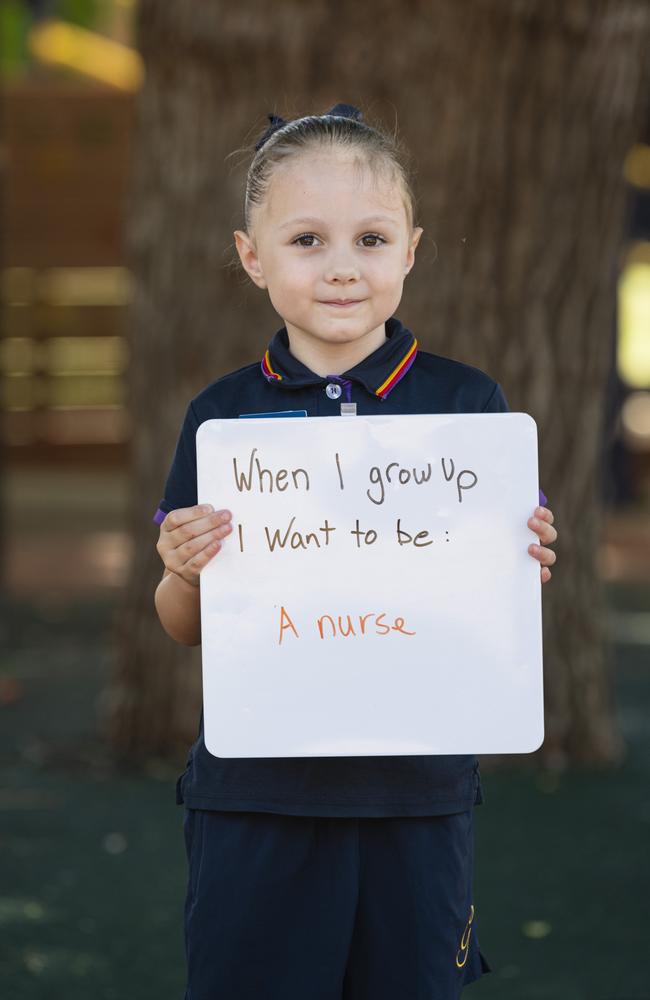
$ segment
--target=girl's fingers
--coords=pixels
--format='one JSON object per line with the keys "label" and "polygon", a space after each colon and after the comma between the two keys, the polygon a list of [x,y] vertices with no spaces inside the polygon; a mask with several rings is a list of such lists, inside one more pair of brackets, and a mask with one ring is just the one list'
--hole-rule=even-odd
{"label": "girl's fingers", "polygon": [[[217,533],[213,532],[212,537],[206,544],[205,541],[206,536],[201,536],[203,543],[201,548],[184,563],[179,571],[180,575],[189,582],[193,583],[194,586],[198,586],[200,573],[205,566],[221,549],[221,542],[224,532]],[[178,552],[187,546],[181,546],[177,551]],[[225,533],[228,533],[229,528],[225,528]]]}
{"label": "girl's fingers", "polygon": [[528,551],[534,558],[538,559],[542,566],[550,566],[556,563],[557,558],[556,553],[552,550],[543,546],[537,545],[534,543],[528,546]]}
{"label": "girl's fingers", "polygon": [[168,513],[160,525],[161,530],[170,532],[202,516],[211,514],[213,511],[212,505],[193,505],[195,506],[176,508]]}
{"label": "girl's fingers", "polygon": [[557,540],[557,530],[552,526],[553,516],[552,512],[546,508],[537,508],[533,516],[528,521],[528,525],[538,536],[541,542],[549,545]]}
{"label": "girl's fingers", "polygon": [[542,522],[535,518],[531,518],[529,524],[532,529],[538,536],[541,542],[547,544],[551,544],[557,540],[557,531],[550,523]]}
{"label": "girl's fingers", "polygon": [[178,508],[168,514],[162,523],[157,548],[158,552],[167,568],[187,579],[186,572],[192,577],[196,577],[196,571],[203,567],[221,548],[221,541],[232,529],[230,512],[226,510],[213,511],[205,505],[197,505],[189,508]]}
{"label": "girl's fingers", "polygon": [[549,566],[553,566],[557,559],[555,552],[545,546],[552,545],[557,538],[557,532],[553,526],[553,511],[546,507],[537,507],[534,514],[528,521],[528,526],[537,536],[542,544],[538,545],[533,544],[528,546],[528,550],[533,558],[538,560],[540,564],[540,578],[543,583],[548,583],[552,576]]}
{"label": "girl's fingers", "polygon": [[192,571],[200,571],[204,566],[221,548],[221,544],[219,540],[213,540],[192,557],[188,559],[183,569],[189,569]]}
{"label": "girl's fingers", "polygon": [[182,550],[181,555],[193,554],[204,545],[208,539],[216,536],[212,533],[218,532],[220,538],[229,530],[232,515],[228,510],[208,511],[208,505],[197,505],[189,508],[178,508],[168,513],[160,526],[160,534],[157,545],[158,552],[164,560],[164,553]]}
{"label": "girl's fingers", "polygon": [[179,508],[172,511],[167,515],[161,525],[161,532],[172,534],[177,546],[186,541],[222,524],[230,522],[232,516],[229,510],[212,511],[208,505],[197,505],[189,508]]}
{"label": "girl's fingers", "polygon": [[[540,542],[550,544],[557,540],[557,530],[553,527],[554,517],[552,511],[545,507],[537,507],[534,513],[528,521],[528,526],[538,537]],[[542,584],[548,582],[552,575],[549,567],[555,563],[557,558],[556,553],[542,544],[531,543],[528,547],[528,552],[540,562],[540,576]]]}
{"label": "girl's fingers", "polygon": [[544,520],[551,524],[555,523],[554,522],[554,516],[552,512],[549,508],[543,507],[537,507],[533,516],[535,516]]}
{"label": "girl's fingers", "polygon": [[207,548],[211,548],[212,555],[220,547],[220,543],[216,548],[214,543],[218,543],[233,529],[229,523],[219,526],[196,536],[181,544],[177,549],[179,555],[186,563],[190,559],[201,553]]}

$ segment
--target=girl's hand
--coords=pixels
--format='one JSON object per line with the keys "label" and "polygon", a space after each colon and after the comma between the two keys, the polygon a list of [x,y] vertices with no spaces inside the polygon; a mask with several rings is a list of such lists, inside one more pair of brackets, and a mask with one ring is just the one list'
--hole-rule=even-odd
{"label": "girl's hand", "polygon": [[557,558],[555,552],[545,546],[557,540],[557,532],[553,525],[554,517],[552,511],[545,507],[537,507],[533,515],[527,522],[528,527],[537,534],[542,545],[532,543],[528,548],[529,553],[541,563],[541,582],[546,583],[551,577],[551,571],[548,567],[554,564]]}
{"label": "girl's hand", "polygon": [[197,505],[190,507],[176,509],[168,513],[160,526],[160,533],[156,548],[166,568],[193,586],[199,587],[199,578],[201,570],[221,548],[221,541],[232,529],[230,512],[226,510],[214,511],[211,505]]}

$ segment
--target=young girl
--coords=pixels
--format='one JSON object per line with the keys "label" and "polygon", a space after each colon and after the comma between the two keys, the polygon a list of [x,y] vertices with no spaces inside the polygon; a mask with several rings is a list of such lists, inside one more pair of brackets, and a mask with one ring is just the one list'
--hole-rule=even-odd
{"label": "young girl", "polygon": [[[478,913],[473,900],[473,809],[482,799],[478,762],[470,755],[230,759],[213,757],[204,746],[202,714],[198,736],[177,786],[177,802],[185,804],[184,825],[189,872],[185,911],[185,935],[188,970],[187,1000],[406,1000],[412,998],[451,1000],[489,968],[477,944]],[[478,368],[418,350],[416,337],[394,316],[423,229],[414,225],[414,195],[401,152],[392,139],[366,123],[357,108],[340,103],[325,114],[286,122],[276,116],[257,144],[248,174],[243,229],[233,233],[241,264],[256,285],[266,290],[284,325],[274,335],[262,360],[211,382],[189,402],[156,521],[161,526],[157,548],[166,569],[154,596],[162,626],[176,642],[200,644],[199,578],[202,569],[228,541],[232,512],[197,505],[195,434],[202,420],[300,409],[311,415],[339,415],[341,402],[355,402],[359,414],[507,411],[501,386]],[[541,541],[527,550],[540,562],[541,583],[548,581],[556,555],[547,546],[557,538],[550,509],[538,507],[527,523]]]}

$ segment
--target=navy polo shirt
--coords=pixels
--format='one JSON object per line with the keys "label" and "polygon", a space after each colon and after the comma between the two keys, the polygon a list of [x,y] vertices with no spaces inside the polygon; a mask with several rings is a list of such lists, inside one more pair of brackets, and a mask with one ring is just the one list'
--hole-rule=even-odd
{"label": "navy polo shirt", "polygon": [[[499,384],[476,367],[420,350],[415,337],[395,316],[386,320],[386,341],[356,366],[339,376],[317,376],[290,353],[286,326],[276,332],[261,362],[251,364],[211,382],[192,399],[187,408],[162,499],[153,521],[159,524],[170,510],[197,504],[196,433],[201,422],[214,418],[237,418],[243,414],[305,409],[309,416],[340,416],[342,402],[355,402],[358,415],[387,414],[502,412],[509,408]],[[190,808],[265,812],[316,816],[415,816],[457,813],[483,801],[478,763],[474,755],[439,755],[221,759],[209,753],[204,744],[202,712],[198,735],[190,751],[187,766],[177,783],[177,802]]]}

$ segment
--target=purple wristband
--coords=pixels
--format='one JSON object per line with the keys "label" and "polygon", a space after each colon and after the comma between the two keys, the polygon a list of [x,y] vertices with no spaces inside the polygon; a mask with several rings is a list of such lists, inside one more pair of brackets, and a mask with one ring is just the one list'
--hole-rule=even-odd
{"label": "purple wristband", "polygon": [[544,507],[547,503],[547,498],[543,492],[540,487],[539,492],[539,505]]}
{"label": "purple wristband", "polygon": [[158,508],[153,518],[152,517],[153,522],[159,525],[162,523],[166,516],[166,512],[159,508]]}

